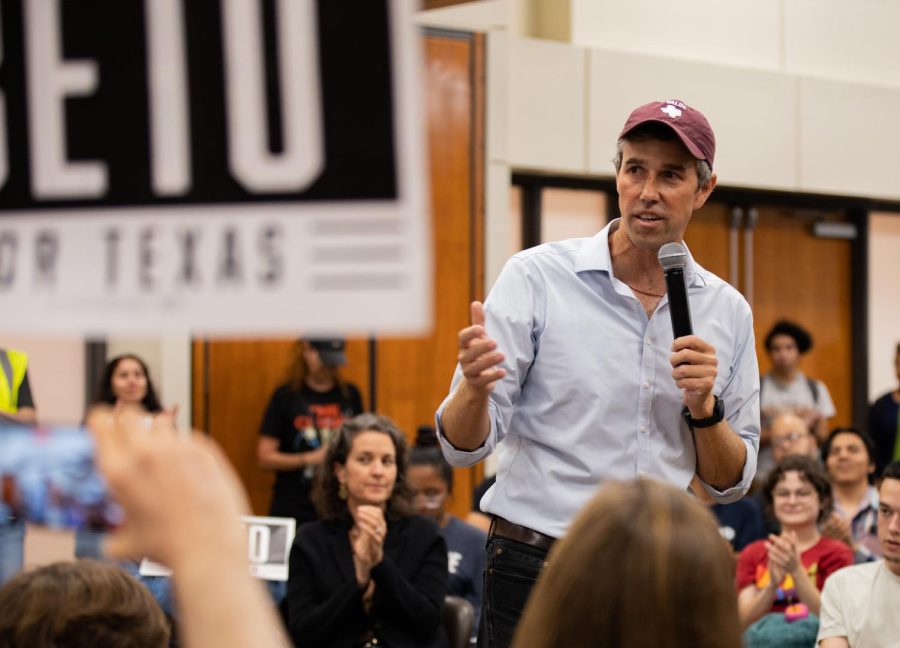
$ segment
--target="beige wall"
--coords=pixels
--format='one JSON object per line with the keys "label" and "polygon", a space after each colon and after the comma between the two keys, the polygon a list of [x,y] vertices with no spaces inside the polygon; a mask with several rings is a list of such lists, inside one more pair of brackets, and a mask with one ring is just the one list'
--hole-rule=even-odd
{"label": "beige wall", "polygon": [[869,347],[869,395],[871,399],[897,387],[897,380],[894,368],[895,349],[900,339],[900,271],[900,214],[872,213],[870,218],[869,263],[869,283],[868,287],[869,317],[868,337]]}
{"label": "beige wall", "polygon": [[85,397],[85,344],[82,338],[31,337],[22,335],[0,334],[0,346],[21,350],[29,354],[29,379],[40,422],[80,422],[84,415]]}
{"label": "beige wall", "polygon": [[107,357],[111,358],[124,353],[134,353],[143,359],[147,365],[163,407],[168,408],[178,406],[177,424],[182,428],[186,428],[191,420],[191,344],[188,335],[180,336],[169,335],[164,337],[112,337],[107,340]]}
{"label": "beige wall", "polygon": [[[900,1],[884,0],[684,0],[675,4],[649,0],[482,0],[419,15],[422,25],[487,32],[486,288],[492,286],[518,234],[509,212],[510,179],[513,169],[574,175],[610,176],[615,138],[629,110],[641,102],[676,97],[702,108],[714,126],[719,144],[715,166],[722,185],[900,200],[900,176],[896,153],[900,148],[900,128],[895,127],[900,97],[900,40],[893,35],[900,22]],[[894,345],[900,340],[900,256],[900,216],[883,214],[871,218],[869,285],[870,396],[882,393],[896,385],[891,363]],[[558,21],[569,21],[568,42],[560,42],[567,31]],[[549,24],[535,24],[542,14]]]}
{"label": "beige wall", "polygon": [[[719,143],[715,167],[722,185],[900,200],[896,153],[900,148],[900,128],[891,128],[900,99],[900,41],[890,33],[900,21],[900,3],[893,0],[689,0],[671,4],[648,0],[557,0],[482,0],[419,14],[421,25],[483,31],[488,33],[487,88],[486,284],[491,285],[505,260],[509,241],[495,239],[509,234],[507,199],[511,170],[609,176],[615,138],[630,108],[653,99],[678,98],[702,108],[714,126]],[[566,31],[559,21],[569,21],[568,42],[559,41]]]}

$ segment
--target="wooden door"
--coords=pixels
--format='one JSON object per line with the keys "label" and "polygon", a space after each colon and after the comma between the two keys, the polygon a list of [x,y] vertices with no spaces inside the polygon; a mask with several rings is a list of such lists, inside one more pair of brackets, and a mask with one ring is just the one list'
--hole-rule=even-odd
{"label": "wooden door", "polygon": [[728,205],[718,202],[708,202],[702,209],[695,212],[687,228],[684,239],[694,258],[701,266],[723,279],[732,283],[736,288],[741,289],[740,281],[731,281],[731,258],[730,229],[731,209]]}
{"label": "wooden door", "polygon": [[[297,347],[297,339],[195,341],[193,347],[193,426],[206,431],[221,445],[240,476],[248,492],[254,513],[261,515],[267,514],[275,473],[258,469],[256,456],[257,440],[264,410],[275,388],[287,381],[289,369]],[[368,343],[364,340],[348,340],[347,347],[348,366],[342,371],[342,377],[358,386],[363,396],[365,407],[368,390]]]}
{"label": "wooden door", "polygon": [[[457,331],[468,323],[470,300],[483,297],[483,36],[459,33],[431,33],[424,38],[426,80],[424,85],[429,163],[434,269],[434,327],[431,335],[420,338],[401,338],[348,341],[348,361],[343,376],[361,388],[367,409],[373,375],[377,411],[392,418],[413,441],[417,425],[433,424],[435,409],[447,392],[455,364]],[[247,487],[255,513],[267,513],[273,475],[256,467],[257,436],[265,405],[274,388],[285,380],[294,343],[293,339],[270,340],[196,341],[194,345],[193,400],[194,426],[206,431],[221,444]],[[469,510],[471,488],[481,478],[481,468],[455,470],[456,494],[450,509],[461,517]]]}
{"label": "wooden door", "polygon": [[[851,425],[854,420],[853,397],[853,312],[851,302],[852,244],[849,240],[817,238],[813,232],[813,222],[818,221],[846,222],[846,217],[840,212],[820,212],[782,207],[758,207],[755,225],[745,217],[738,232],[736,287],[750,297],[761,374],[769,371],[770,363],[764,345],[765,335],[778,319],[790,319],[808,329],[814,337],[814,349],[802,358],[802,368],[807,375],[823,380],[829,388],[837,410],[831,426]],[[725,280],[730,280],[733,263],[730,239],[731,207],[722,202],[712,201],[694,215],[684,238],[699,263]],[[752,236],[752,264],[746,264],[745,238],[749,232]],[[752,275],[750,283],[746,274],[748,267]]]}
{"label": "wooden door", "polygon": [[853,317],[851,303],[851,240],[817,238],[812,234],[813,222],[817,220],[843,221],[840,213],[823,214],[778,208],[760,208],[754,235],[754,266],[753,308],[760,370],[764,374],[771,366],[764,345],[765,335],[774,323],[783,318],[796,322],[808,330],[813,337],[814,347],[801,359],[801,368],[809,376],[823,380],[830,392],[838,414],[831,420],[831,427],[851,425],[854,419],[852,392],[853,363],[852,344]]}

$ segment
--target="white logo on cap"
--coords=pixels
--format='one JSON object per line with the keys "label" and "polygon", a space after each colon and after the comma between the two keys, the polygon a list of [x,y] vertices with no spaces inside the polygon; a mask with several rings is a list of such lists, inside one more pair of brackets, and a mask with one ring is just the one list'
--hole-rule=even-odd
{"label": "white logo on cap", "polygon": [[667,114],[670,118],[675,119],[679,117],[683,114],[680,109],[671,104],[668,104],[660,109],[663,113]]}

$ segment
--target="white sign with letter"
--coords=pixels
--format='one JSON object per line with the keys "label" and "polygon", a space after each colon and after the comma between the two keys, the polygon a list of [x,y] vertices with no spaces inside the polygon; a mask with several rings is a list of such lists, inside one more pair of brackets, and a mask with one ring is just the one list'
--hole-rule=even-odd
{"label": "white sign with letter", "polygon": [[421,332],[431,327],[431,242],[424,176],[419,43],[412,0],[189,0],[98,0],[84,4],[55,0],[0,0],[0,223],[0,310],[0,330],[96,334],[163,331],[226,334]]}
{"label": "white sign with letter", "polygon": [[[248,562],[251,575],[263,580],[276,581],[288,581],[289,557],[296,530],[296,521],[292,518],[282,518],[258,516],[242,516],[241,520],[248,532]],[[165,566],[145,558],[140,564],[139,575],[171,577],[173,571]]]}

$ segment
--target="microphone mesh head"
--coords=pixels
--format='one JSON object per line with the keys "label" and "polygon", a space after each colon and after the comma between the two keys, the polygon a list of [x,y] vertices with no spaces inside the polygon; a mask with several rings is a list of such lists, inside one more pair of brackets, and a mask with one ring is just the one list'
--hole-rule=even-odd
{"label": "microphone mesh head", "polygon": [[669,242],[660,247],[658,254],[658,259],[664,271],[668,271],[677,268],[683,269],[686,265],[687,261],[687,252],[682,244],[675,242]]}

